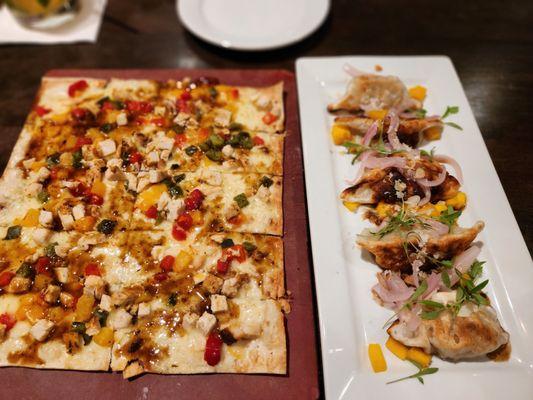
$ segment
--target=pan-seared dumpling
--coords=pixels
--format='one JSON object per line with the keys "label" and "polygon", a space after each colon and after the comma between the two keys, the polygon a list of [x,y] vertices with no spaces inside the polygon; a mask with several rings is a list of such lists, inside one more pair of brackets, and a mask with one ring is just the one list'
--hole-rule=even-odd
{"label": "pan-seared dumpling", "polygon": [[[484,356],[498,349],[509,342],[509,334],[502,328],[492,307],[485,305],[479,306],[473,303],[465,303],[456,317],[448,310],[441,312],[437,318],[428,320],[423,319],[414,333],[409,330],[406,325],[397,321],[388,329],[388,333],[396,340],[408,346],[421,347],[427,354],[435,354],[444,359],[456,361]],[[453,297],[456,294],[452,292]]]}
{"label": "pan-seared dumpling", "polygon": [[410,108],[420,108],[421,104],[410,97],[406,87],[398,77],[392,76],[385,76],[370,74],[361,74],[352,78],[349,83],[345,94],[339,102],[327,106],[329,111],[345,110],[348,111],[394,109],[400,112]]}
{"label": "pan-seared dumpling", "polygon": [[[479,221],[469,228],[463,228],[456,225],[452,225],[448,233],[442,234],[436,231],[432,226],[424,228],[418,226],[411,235],[401,231],[395,231],[381,236],[368,229],[358,236],[357,244],[374,255],[375,261],[382,269],[395,271],[410,272],[412,267],[406,253],[405,243],[411,243],[418,247],[423,247],[425,253],[436,259],[443,260],[448,260],[467,249],[484,227],[484,223]],[[432,220],[426,219],[428,223]]]}
{"label": "pan-seared dumpling", "polygon": [[[386,169],[373,169],[366,172],[359,181],[358,183],[344,190],[341,194],[341,199],[344,201],[355,202],[361,204],[376,204],[381,201],[384,201],[391,204],[400,202],[404,199],[408,199],[418,195],[420,199],[424,197],[424,189],[414,180],[406,177],[395,168],[388,168]],[[446,177],[439,185],[431,187],[431,196],[429,201],[433,203],[443,200],[447,200],[456,196],[460,188],[460,184],[456,178],[446,172]]]}

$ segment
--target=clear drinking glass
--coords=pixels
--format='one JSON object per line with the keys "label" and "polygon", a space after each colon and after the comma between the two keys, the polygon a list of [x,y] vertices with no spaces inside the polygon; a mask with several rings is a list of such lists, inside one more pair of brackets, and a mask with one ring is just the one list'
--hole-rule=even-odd
{"label": "clear drinking glass", "polygon": [[35,29],[52,29],[64,24],[73,20],[79,10],[79,5],[77,0],[5,0],[6,4],[18,22],[27,27]]}

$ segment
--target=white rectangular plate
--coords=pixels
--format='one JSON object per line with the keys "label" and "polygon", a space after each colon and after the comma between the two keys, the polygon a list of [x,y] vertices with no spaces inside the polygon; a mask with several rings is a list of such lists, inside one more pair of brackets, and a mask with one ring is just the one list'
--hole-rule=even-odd
{"label": "white rectangular plate", "polygon": [[[297,61],[297,78],[301,119],[307,195],[317,295],[326,396],[330,399],[453,399],[457,398],[480,399],[533,399],[533,308],[532,304],[533,264],[452,63],[448,57],[331,57],[327,58],[302,58]],[[460,113],[449,118],[463,127],[463,132],[447,127],[441,140],[427,145],[427,149],[435,146],[438,153],[452,156],[462,165],[465,182],[462,189],[468,194],[468,206],[459,221],[461,225],[470,225],[477,220],[484,220],[487,226],[477,239],[484,246],[479,259],[487,261],[484,274],[490,281],[487,291],[503,326],[510,333],[512,348],[511,359],[507,362],[478,361],[451,363],[434,358],[433,366],[440,368],[437,374],[426,377],[424,385],[413,379],[389,385],[385,382],[417,372],[411,364],[399,360],[382,346],[389,367],[385,373],[376,374],[372,372],[367,354],[368,343],[385,343],[387,335],[382,326],[392,314],[372,301],[370,289],[376,282],[377,266],[355,244],[355,237],[366,225],[359,214],[354,214],[345,209],[339,199],[340,192],[348,186],[345,181],[353,177],[357,168],[338,146],[332,144],[329,133],[333,118],[327,113],[326,106],[344,93],[348,78],[342,68],[346,62],[363,71],[373,72],[376,64],[383,67],[382,73],[399,76],[408,87],[419,84],[429,89],[425,105],[429,114],[441,114],[449,104],[459,106]]]}

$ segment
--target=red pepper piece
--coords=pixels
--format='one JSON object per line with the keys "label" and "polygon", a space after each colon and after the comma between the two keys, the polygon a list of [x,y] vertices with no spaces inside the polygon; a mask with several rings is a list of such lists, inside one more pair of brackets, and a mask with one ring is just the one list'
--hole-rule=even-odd
{"label": "red pepper piece", "polygon": [[204,354],[204,360],[211,366],[215,366],[220,362],[222,345],[223,342],[218,332],[211,332],[208,337],[206,341],[206,346]]}
{"label": "red pepper piece", "polygon": [[217,262],[217,271],[222,274],[224,274],[228,272],[231,260],[227,260],[219,259]]}
{"label": "red pepper piece", "polygon": [[85,266],[84,273],[85,276],[95,275],[96,276],[101,276],[101,272],[97,264],[95,263],[90,263]]}
{"label": "red pepper piece", "polygon": [[265,124],[269,125],[276,121],[278,118],[278,117],[270,112],[268,112],[263,116],[262,120]]}
{"label": "red pepper piece", "polygon": [[42,106],[36,106],[35,109],[35,111],[39,117],[42,117],[50,112],[51,112],[51,110],[46,108]]}
{"label": "red pepper piece", "polygon": [[169,255],[167,255],[162,259],[160,263],[160,267],[163,271],[167,272],[172,271],[174,265],[175,259],[173,256]]}
{"label": "red pepper piece", "polygon": [[172,235],[176,241],[182,241],[186,239],[187,238],[187,234],[182,228],[178,226],[176,221],[173,225],[172,230]]}
{"label": "red pepper piece", "polygon": [[76,120],[81,121],[83,121],[87,116],[88,111],[86,109],[80,108],[74,108],[71,112],[72,117]]}
{"label": "red pepper piece", "polygon": [[156,206],[154,205],[153,205],[149,207],[145,212],[146,217],[153,219],[156,219],[158,215],[158,211]]}
{"label": "red pepper piece", "polygon": [[94,194],[92,193],[87,196],[87,202],[92,205],[102,205],[104,202],[104,198],[96,194]]}
{"label": "red pepper piece", "polygon": [[68,89],[68,94],[71,98],[77,95],[77,93],[83,91],[87,89],[89,85],[88,85],[87,81],[83,80],[79,80],[70,85]]}
{"label": "red pepper piece", "polygon": [[84,145],[89,145],[93,143],[92,140],[92,139],[82,136],[77,138],[74,148],[74,150],[78,150]]}
{"label": "red pepper piece", "polygon": [[258,136],[254,136],[252,140],[253,144],[256,146],[260,146],[265,144],[264,140],[262,138]]}
{"label": "red pepper piece", "polygon": [[41,256],[43,257],[39,257],[35,265],[36,273],[46,275],[52,277],[52,274],[50,266],[51,262],[50,258],[46,256]]}
{"label": "red pepper piece", "polygon": [[159,272],[161,273],[157,273],[154,275],[154,279],[159,282],[161,282],[167,279],[168,279],[168,274],[165,272]]}
{"label": "red pepper piece", "polygon": [[129,161],[131,164],[135,164],[137,163],[141,164],[143,160],[143,156],[138,152],[134,152],[129,155]]}
{"label": "red pepper piece", "polygon": [[184,201],[186,210],[190,211],[193,210],[200,208],[201,205],[205,196],[204,195],[199,189],[194,189],[187,197]]}
{"label": "red pepper piece", "polygon": [[235,88],[232,88],[230,92],[233,99],[238,99],[239,97],[239,90]]}
{"label": "red pepper piece", "polygon": [[4,314],[0,314],[0,323],[6,326],[6,330],[8,331],[13,328],[17,321],[15,317],[10,314],[6,313],[2,313]]}
{"label": "red pepper piece", "polygon": [[127,110],[132,113],[143,114],[149,113],[153,110],[153,106],[151,103],[144,101],[126,101],[125,105]]}
{"label": "red pepper piece", "polygon": [[193,224],[193,220],[190,214],[186,212],[181,214],[177,217],[176,223],[183,229],[187,231],[191,228]]}
{"label": "red pepper piece", "polygon": [[10,271],[5,271],[0,274],[0,287],[7,286],[15,275],[16,274]]}

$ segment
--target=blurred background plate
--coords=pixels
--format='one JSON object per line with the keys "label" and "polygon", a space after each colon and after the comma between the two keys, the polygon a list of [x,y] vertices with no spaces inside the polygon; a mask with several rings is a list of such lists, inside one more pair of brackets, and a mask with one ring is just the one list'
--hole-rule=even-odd
{"label": "blurred background plate", "polygon": [[299,41],[313,33],[324,21],[329,11],[330,5],[330,0],[177,0],[177,6],[178,14],[183,24],[187,29],[200,38],[212,44],[222,47],[237,50],[265,50],[277,48],[292,44]]}

